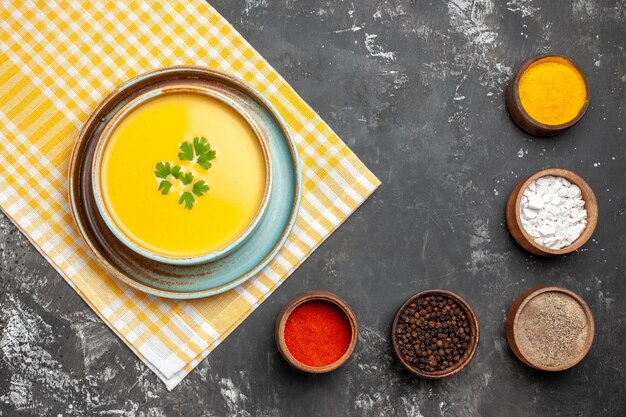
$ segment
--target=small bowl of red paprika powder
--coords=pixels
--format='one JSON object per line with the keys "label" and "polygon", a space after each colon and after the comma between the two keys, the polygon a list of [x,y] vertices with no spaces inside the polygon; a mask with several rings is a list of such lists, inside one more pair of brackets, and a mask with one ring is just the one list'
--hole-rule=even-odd
{"label": "small bowl of red paprika powder", "polygon": [[357,323],[354,313],[343,299],[327,291],[306,291],[291,299],[283,308],[277,317],[275,332],[276,343],[279,351],[288,363],[302,371],[312,373],[325,373],[336,369],[348,360],[355,348],[357,340]]}

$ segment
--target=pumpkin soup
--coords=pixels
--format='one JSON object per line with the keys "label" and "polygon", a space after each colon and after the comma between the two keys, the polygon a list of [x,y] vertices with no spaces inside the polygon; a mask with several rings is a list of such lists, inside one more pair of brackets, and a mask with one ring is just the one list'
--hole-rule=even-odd
{"label": "pumpkin soup", "polygon": [[121,233],[141,248],[157,255],[173,258],[185,258],[198,257],[226,248],[247,230],[256,217],[264,198],[267,174],[264,152],[259,139],[246,119],[231,106],[216,98],[191,92],[175,92],[155,97],[130,110],[113,129],[103,149],[100,172],[101,193],[107,212]]}

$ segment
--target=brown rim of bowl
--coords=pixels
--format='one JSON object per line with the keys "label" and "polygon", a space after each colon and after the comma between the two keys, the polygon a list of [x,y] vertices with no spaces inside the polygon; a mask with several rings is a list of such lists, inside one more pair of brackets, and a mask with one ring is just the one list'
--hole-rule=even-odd
{"label": "brown rim of bowl", "polygon": [[[352,354],[356,346],[358,337],[358,327],[356,318],[354,313],[348,305],[343,299],[336,295],[327,291],[317,290],[310,290],[297,295],[285,304],[277,316],[275,328],[275,339],[277,347],[282,356],[289,364],[298,369],[305,372],[317,374],[326,373],[335,370],[346,362]],[[332,303],[341,309],[349,320],[352,333],[349,345],[347,349],[341,357],[335,362],[331,364],[319,367],[310,366],[302,363],[295,358],[289,351],[284,338],[284,330],[287,319],[296,307],[310,301],[318,301],[318,300]]]}
{"label": "brown rim of bowl", "polygon": [[[586,302],[577,294],[567,289],[554,286],[538,286],[527,290],[518,297],[513,303],[508,312],[505,328],[506,332],[507,342],[514,355],[524,364],[535,369],[554,372],[568,369],[579,363],[587,354],[592,346],[595,330],[595,325],[592,313]],[[521,313],[528,302],[537,296],[547,292],[557,292],[565,294],[575,299],[584,310],[588,326],[588,336],[584,347],[579,355],[573,360],[558,367],[546,367],[534,362],[528,357],[524,355],[517,345],[515,337],[515,324]]]}
{"label": "brown rim of bowl", "polygon": [[[511,117],[520,128],[532,135],[545,137],[555,135],[575,125],[583,116],[587,110],[590,98],[589,85],[587,78],[583,70],[570,58],[566,56],[557,54],[542,54],[529,59],[521,65],[510,80],[506,90],[505,100],[507,108]],[[539,122],[530,116],[523,107],[519,95],[519,82],[522,75],[531,65],[539,61],[548,58],[555,58],[567,61],[573,67],[578,71],[585,85],[586,94],[585,101],[582,107],[576,117],[566,123],[558,125],[550,125]]]}
{"label": "brown rim of bowl", "polygon": [[[514,239],[521,247],[534,254],[542,256],[552,256],[561,255],[573,252],[583,246],[591,237],[596,227],[598,219],[598,208],[597,201],[593,192],[589,185],[579,176],[573,172],[565,169],[555,168],[542,170],[520,181],[512,191],[507,202],[506,211],[506,219],[507,225],[511,234]],[[581,235],[570,245],[558,250],[548,248],[538,244],[526,231],[522,225],[520,214],[521,199],[524,191],[532,181],[545,176],[552,176],[563,177],[580,188],[587,212],[587,223]]]}
{"label": "brown rim of bowl", "polygon": [[[272,170],[270,152],[267,138],[254,120],[235,102],[217,91],[212,91],[206,87],[190,84],[181,84],[172,86],[160,86],[135,97],[118,110],[115,114],[105,125],[96,145],[95,153],[92,163],[92,184],[96,205],[105,223],[119,241],[140,255],[159,262],[189,265],[212,261],[224,256],[236,249],[256,227],[264,213],[268,203],[272,182]],[[253,131],[262,150],[264,158],[266,175],[265,188],[262,200],[252,220],[240,234],[226,246],[201,255],[186,257],[179,257],[162,255],[143,247],[124,232],[122,227],[115,220],[106,203],[102,193],[100,173],[104,151],[112,133],[119,124],[135,110],[147,102],[166,95],[178,93],[198,94],[211,97],[225,104],[233,109],[246,121]]]}
{"label": "brown rim of bowl", "polygon": [[[416,293],[404,302],[395,315],[391,328],[391,338],[394,352],[404,367],[409,371],[418,376],[430,379],[439,379],[451,376],[456,374],[465,368],[471,361],[476,353],[480,338],[480,329],[478,320],[475,313],[466,300],[457,294],[450,291],[438,289],[434,289]],[[468,319],[471,331],[470,346],[466,351],[461,359],[454,365],[444,370],[433,372],[426,372],[414,367],[405,360],[402,356],[395,337],[395,330],[399,320],[402,311],[417,299],[430,295],[441,295],[453,299],[465,313]]]}

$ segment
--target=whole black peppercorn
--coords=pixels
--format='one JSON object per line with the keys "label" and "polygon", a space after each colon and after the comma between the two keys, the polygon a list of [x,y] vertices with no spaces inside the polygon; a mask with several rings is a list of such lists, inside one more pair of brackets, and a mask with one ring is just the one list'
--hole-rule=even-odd
{"label": "whole black peppercorn", "polygon": [[417,369],[426,372],[441,371],[454,366],[462,359],[468,348],[468,343],[471,339],[471,327],[464,312],[454,300],[444,295],[438,296],[428,295],[414,300],[401,314],[393,334],[401,355],[406,362]]}

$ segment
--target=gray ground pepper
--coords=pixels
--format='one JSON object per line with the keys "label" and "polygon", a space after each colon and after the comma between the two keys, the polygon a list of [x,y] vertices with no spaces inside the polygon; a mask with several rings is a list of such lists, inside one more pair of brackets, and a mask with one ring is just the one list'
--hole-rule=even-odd
{"label": "gray ground pepper", "polygon": [[546,292],[535,297],[526,304],[520,314],[515,324],[515,332],[516,342],[521,352],[533,362],[545,367],[558,367],[568,363],[577,358],[583,350],[588,336],[588,325],[585,313],[581,305],[573,298],[566,294],[555,292]]}

